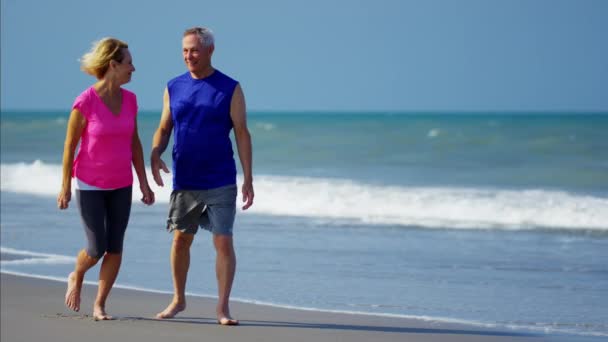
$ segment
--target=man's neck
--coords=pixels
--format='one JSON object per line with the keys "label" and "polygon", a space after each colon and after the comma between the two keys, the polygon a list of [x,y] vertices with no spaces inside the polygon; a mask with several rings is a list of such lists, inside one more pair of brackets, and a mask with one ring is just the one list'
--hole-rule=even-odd
{"label": "man's neck", "polygon": [[191,76],[195,79],[202,79],[207,77],[211,75],[215,70],[210,64],[209,66],[200,71],[193,72],[193,71],[190,72]]}

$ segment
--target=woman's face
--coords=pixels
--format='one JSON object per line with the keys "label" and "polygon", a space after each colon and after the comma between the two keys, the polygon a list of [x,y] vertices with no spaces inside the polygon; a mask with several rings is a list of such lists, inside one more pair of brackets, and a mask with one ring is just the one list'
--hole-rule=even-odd
{"label": "woman's face", "polygon": [[135,70],[135,68],[133,64],[132,57],[128,48],[122,48],[123,57],[122,62],[117,62],[115,70],[117,78],[119,79],[121,84],[124,84],[130,82],[132,74]]}

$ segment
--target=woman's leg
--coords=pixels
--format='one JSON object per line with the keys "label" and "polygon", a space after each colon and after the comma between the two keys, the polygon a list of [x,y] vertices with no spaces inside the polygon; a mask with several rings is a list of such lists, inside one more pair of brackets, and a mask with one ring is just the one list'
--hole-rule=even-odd
{"label": "woman's leg", "polygon": [[113,319],[105,312],[106,301],[117,277],[121,265],[123,244],[125,232],[128,224],[130,213],[132,198],[132,191],[130,187],[107,191],[106,202],[107,211],[106,218],[107,244],[107,249],[100,269],[98,293],[94,306],[93,315],[96,320],[104,320]]}
{"label": "woman's leg", "polygon": [[68,276],[68,284],[65,299],[66,306],[75,311],[79,311],[80,307],[80,294],[85,274],[87,270],[94,266],[105,251],[106,247],[105,226],[105,208],[102,191],[84,191],[76,190],[76,198],[88,243],[88,247],[80,251],[76,259],[75,271]]}
{"label": "woman's leg", "polygon": [[79,253],[77,257],[75,269],[68,277],[68,285],[65,298],[65,302],[66,306],[73,310],[78,312],[80,308],[80,294],[85,273],[89,269],[95,265],[99,259],[90,257],[83,248]]}
{"label": "woman's leg", "polygon": [[105,310],[105,306],[107,298],[117,277],[120,268],[122,257],[122,253],[108,253],[104,256],[100,270],[98,291],[93,310],[93,316],[95,320],[109,320],[113,318],[107,314]]}

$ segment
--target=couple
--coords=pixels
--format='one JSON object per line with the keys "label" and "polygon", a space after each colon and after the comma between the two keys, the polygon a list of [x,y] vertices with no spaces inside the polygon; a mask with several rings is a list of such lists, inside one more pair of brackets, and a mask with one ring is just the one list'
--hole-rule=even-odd
{"label": "couple", "polygon": [[[173,191],[171,195],[167,229],[174,234],[170,257],[174,287],[174,298],[166,309],[155,316],[160,319],[171,318],[186,308],[185,287],[190,258],[189,250],[199,226],[212,232],[216,253],[216,270],[219,296],[216,311],[218,324],[235,325],[239,323],[229,313],[229,298],[236,267],[236,258],[233,246],[232,231],[236,210],[236,168],[229,134],[233,127],[244,176],[242,195],[245,211],[253,202],[251,138],[247,127],[244,96],[239,83],[212,67],[211,60],[214,49],[214,38],[210,29],[195,27],[185,31],[182,39],[183,57],[189,71],[169,81],[164,91],[162,112],[159,126],[154,135],[151,156],[151,167],[154,180],[159,186],[164,186],[159,170],[169,172],[161,157],[174,130],[173,165]],[[139,181],[143,204],[152,205],[156,199],[147,181],[142,147],[138,134],[136,118],[138,107],[135,94],[120,87],[130,81],[134,68],[127,44],[115,38],[105,38],[95,44],[81,61],[83,71],[99,79],[75,99],[69,119],[64,149],[62,187],[57,200],[59,209],[66,209],[71,198],[71,178],[75,177],[76,199],[89,245],[77,255],[75,270],[69,275],[65,303],[72,310],[79,311],[81,289],[85,273],[101,259],[98,290],[93,310],[94,320],[113,319],[105,312],[105,303],[120,268],[124,236],[130,215],[133,177],[131,167],[132,163]],[[80,148],[74,160],[75,150],[80,141]]]}

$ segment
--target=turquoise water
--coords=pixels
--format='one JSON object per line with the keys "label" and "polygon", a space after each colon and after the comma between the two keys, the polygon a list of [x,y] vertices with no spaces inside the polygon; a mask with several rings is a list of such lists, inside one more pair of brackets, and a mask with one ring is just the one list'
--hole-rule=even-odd
{"label": "turquoise water", "polygon": [[[256,154],[256,172],[264,174],[293,175],[354,179],[380,184],[484,186],[518,188],[551,188],[593,192],[608,190],[608,140],[604,137],[608,124],[608,115],[586,114],[453,114],[319,113],[252,113],[249,118]],[[59,163],[68,113],[59,112],[33,113],[22,112],[18,113],[2,112],[2,163],[40,160],[44,162]],[[158,113],[144,112],[139,115],[140,132],[145,150],[149,147],[151,136],[158,123]]]}
{"label": "turquoise water", "polygon": [[[608,336],[608,164],[608,115],[591,114],[425,113],[285,113],[250,113],[249,123],[254,145],[254,181],[257,202],[250,211],[238,213],[235,234],[239,264],[234,295],[242,300],[308,308],[420,317],[581,336]],[[29,261],[2,261],[2,270],[62,278],[71,270],[74,255],[85,243],[76,209],[57,211],[54,198],[59,188],[61,155],[68,113],[2,112],[1,133],[2,198],[1,215],[3,253],[26,256]],[[170,292],[171,287],[168,257],[170,236],[162,229],[170,190],[156,188],[158,203],[150,208],[135,203],[126,241],[125,260],[118,282],[125,285]],[[214,295],[213,250],[206,233],[196,239],[188,291],[202,295]],[[148,154],[152,134],[158,122],[158,113],[144,112],[139,114],[140,135]],[[95,280],[94,271],[86,279]]]}

